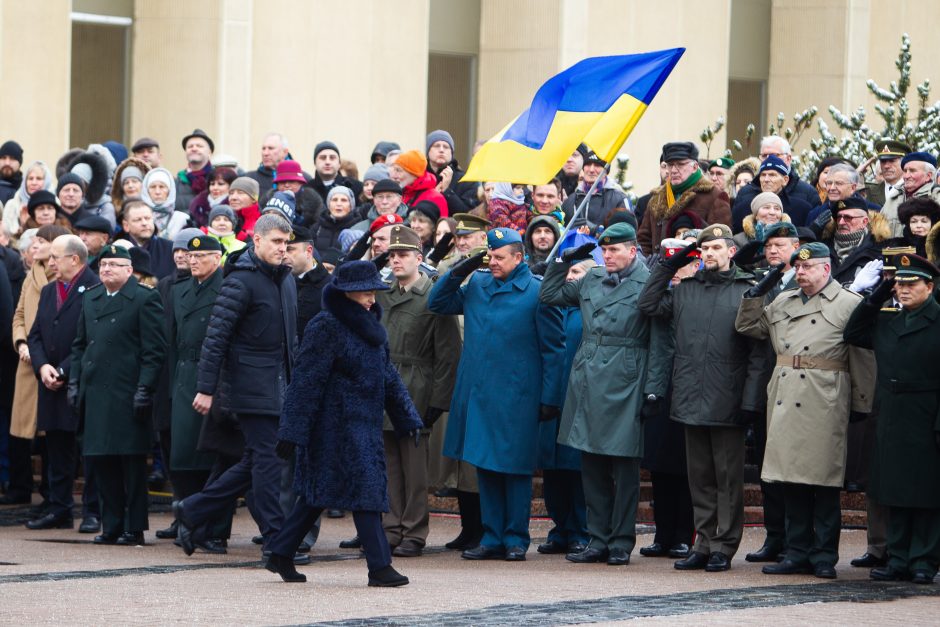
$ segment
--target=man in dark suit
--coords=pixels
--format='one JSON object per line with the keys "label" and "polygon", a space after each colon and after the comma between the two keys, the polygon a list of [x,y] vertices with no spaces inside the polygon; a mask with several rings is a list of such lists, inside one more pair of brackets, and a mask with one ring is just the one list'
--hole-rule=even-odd
{"label": "man in dark suit", "polygon": [[[29,529],[73,528],[73,486],[77,455],[76,434],[79,424],[78,416],[68,404],[66,386],[71,368],[71,345],[75,338],[84,292],[99,283],[98,277],[87,265],[87,248],[76,235],[63,235],[53,240],[49,264],[55,273],[55,281],[48,283],[41,291],[36,317],[27,339],[32,365],[40,382],[38,396],[37,429],[46,433],[49,486],[49,510],[44,516],[28,522]],[[87,512],[81,528],[97,531],[99,524],[96,516]],[[82,503],[87,509],[90,499],[87,490]]]}
{"label": "man in dark suit", "polygon": [[90,460],[98,484],[102,518],[102,534],[94,538],[97,544],[139,545],[144,543],[143,531],[147,529],[147,455],[151,450],[153,394],[166,353],[166,336],[163,309],[158,293],[139,284],[133,276],[129,251],[121,246],[108,245],[99,257],[101,285],[86,291],[72,352],[69,379],[69,401],[78,411],[84,425],[83,452]]}

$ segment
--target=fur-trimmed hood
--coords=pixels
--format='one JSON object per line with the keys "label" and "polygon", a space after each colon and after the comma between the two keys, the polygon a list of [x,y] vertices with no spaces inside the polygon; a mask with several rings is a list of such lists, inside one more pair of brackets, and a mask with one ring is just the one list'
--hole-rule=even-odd
{"label": "fur-trimmed hood", "polygon": [[729,170],[726,187],[726,191],[730,198],[734,198],[736,194],[734,182],[738,175],[743,169],[748,168],[752,170],[754,174],[754,178],[757,178],[757,174],[760,166],[760,162],[758,158],[754,157],[749,157],[735,163]]}
{"label": "fur-trimmed hood", "polygon": [[[756,217],[752,214],[745,217],[742,222],[742,230],[749,240],[755,239],[756,235]],[[785,222],[792,223],[791,217],[785,213],[783,213],[780,221]]]}
{"label": "fur-trimmed hood", "polygon": [[678,197],[672,207],[667,207],[666,190],[665,183],[653,189],[647,206],[647,210],[655,220],[668,220],[682,212],[692,203],[697,194],[710,194],[716,189],[715,185],[703,174],[697,182]]}
{"label": "fur-trimmed hood", "polygon": [[91,169],[92,175],[91,180],[87,186],[85,197],[86,204],[90,206],[96,206],[102,198],[106,192],[109,181],[108,170],[107,164],[101,156],[91,152],[86,151],[81,153],[72,161],[68,164],[68,171],[71,171],[77,164],[87,164]]}
{"label": "fur-trimmed hood", "polygon": [[[881,243],[892,237],[893,233],[892,229],[887,219],[879,211],[868,210],[869,222],[869,229],[873,239],[877,243]],[[829,222],[823,230],[821,240],[827,241],[833,238],[835,231],[835,222],[831,218]]]}
{"label": "fur-trimmed hood", "polygon": [[[120,163],[115,170],[112,180],[111,191],[111,198],[117,210],[121,208],[125,199],[121,181],[121,176],[124,170],[129,167],[137,167],[142,173],[142,175],[146,175],[151,168],[145,161],[134,157],[129,157]],[[141,181],[144,181],[142,176]]]}

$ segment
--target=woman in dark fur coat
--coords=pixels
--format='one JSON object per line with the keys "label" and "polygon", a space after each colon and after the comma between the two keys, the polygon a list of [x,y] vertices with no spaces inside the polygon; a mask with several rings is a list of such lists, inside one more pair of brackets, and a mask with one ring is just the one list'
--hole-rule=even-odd
{"label": "woman in dark fur coat", "polygon": [[296,451],[295,491],[301,496],[277,536],[270,542],[271,556],[266,567],[291,583],[307,580],[294,569],[293,558],[301,540],[324,509],[351,510],[369,569],[368,586],[401,586],[409,582],[391,566],[391,552],[381,523],[381,512],[388,512],[387,479],[382,433],[383,415],[386,411],[399,436],[419,437],[422,423],[398,372],[389,359],[388,339],[381,321],[381,307],[375,303],[375,291],[388,289],[371,261],[352,261],[340,266],[323,292],[323,311],[309,322],[284,401],[278,437],[277,453],[285,459]]}

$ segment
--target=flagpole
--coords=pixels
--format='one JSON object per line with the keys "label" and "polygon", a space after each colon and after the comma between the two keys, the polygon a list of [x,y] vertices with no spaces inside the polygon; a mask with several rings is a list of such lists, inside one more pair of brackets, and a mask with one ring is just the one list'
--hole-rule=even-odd
{"label": "flagpole", "polygon": [[605,166],[603,176],[598,175],[585,197],[577,208],[574,214],[562,231],[546,259],[550,260],[554,258],[561,243],[574,224],[585,210],[593,194],[602,178],[606,178],[609,172],[612,163],[608,162]]}

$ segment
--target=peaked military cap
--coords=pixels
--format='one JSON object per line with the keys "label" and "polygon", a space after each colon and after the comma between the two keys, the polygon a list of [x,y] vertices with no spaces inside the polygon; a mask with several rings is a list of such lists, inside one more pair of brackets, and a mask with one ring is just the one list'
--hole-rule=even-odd
{"label": "peaked military cap", "polygon": [[902,142],[890,139],[885,139],[874,143],[878,159],[895,159],[900,158],[911,152],[911,147]]}
{"label": "peaked military cap", "polygon": [[940,272],[936,266],[926,259],[914,254],[900,254],[895,257],[893,265],[896,269],[895,278],[897,282],[913,282],[919,280],[924,280],[933,282]]}
{"label": "peaked military cap", "polygon": [[491,222],[485,218],[467,213],[457,213],[452,216],[457,223],[455,235],[467,235],[472,233],[486,230],[486,227],[491,225]]}
{"label": "peaked military cap", "polygon": [[391,228],[390,238],[389,251],[398,250],[402,250],[406,251],[410,250],[420,252],[422,249],[420,236],[412,229],[403,225],[396,225]]}

